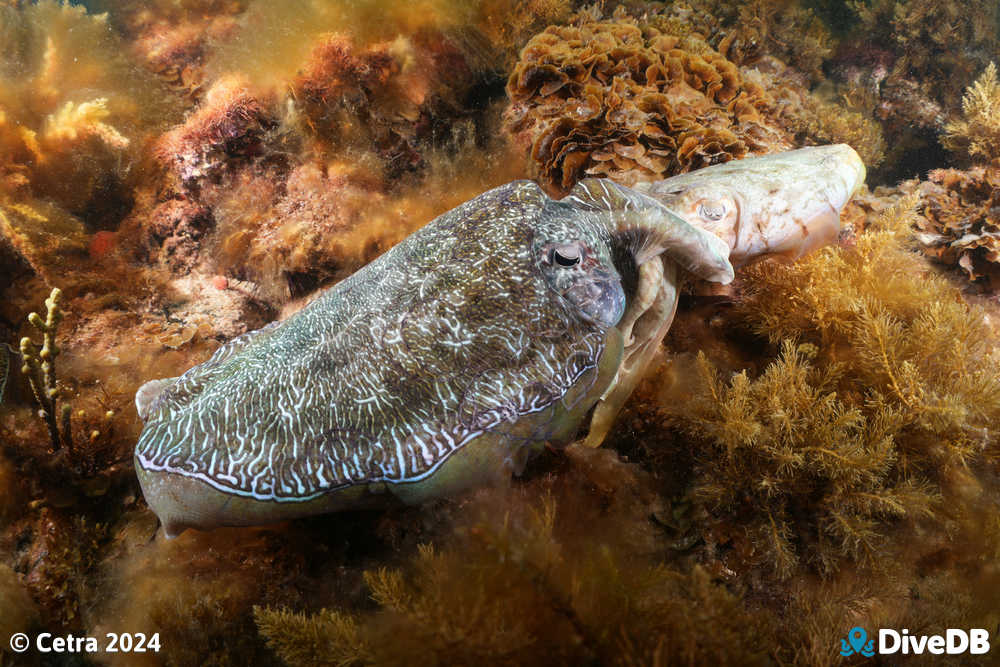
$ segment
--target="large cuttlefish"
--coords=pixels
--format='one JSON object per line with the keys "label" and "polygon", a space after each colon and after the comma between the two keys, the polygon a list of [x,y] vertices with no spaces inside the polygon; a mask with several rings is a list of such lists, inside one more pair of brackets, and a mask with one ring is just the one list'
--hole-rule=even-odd
{"label": "large cuttlefish", "polygon": [[326,291],[295,315],[229,341],[208,360],[178,377],[147,382],[136,395],[136,405],[145,425],[135,451],[135,466],[146,499],[170,537],[190,528],[257,524],[372,504],[391,496],[410,504],[449,494],[516,472],[546,443],[565,443],[576,437],[584,420],[592,414],[586,444],[599,446],[668,328],[676,308],[679,269],[720,284],[732,281],[735,267],[771,254],[792,258],[837,238],[840,211],[864,179],[865,167],[851,147],[841,145],[809,148],[733,162],[633,188],[598,179],[583,180],[562,200],[551,199],[532,181],[516,181],[489,191],[437,218],[361,270]]}

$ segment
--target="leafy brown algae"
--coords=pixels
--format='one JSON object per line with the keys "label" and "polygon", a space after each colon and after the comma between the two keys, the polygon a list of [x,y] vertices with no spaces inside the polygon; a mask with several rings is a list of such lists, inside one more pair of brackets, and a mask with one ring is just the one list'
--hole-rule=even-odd
{"label": "leafy brown algae", "polygon": [[599,446],[669,327],[676,309],[678,267],[707,280],[726,283],[733,279],[733,267],[770,254],[791,258],[837,238],[840,210],[864,179],[865,168],[852,148],[842,145],[811,148],[733,162],[631,189],[600,178],[583,180],[562,200],[551,199],[532,181],[514,181],[445,213],[287,319],[231,340],[206,361],[176,378],[148,381],[136,394],[136,405],[145,425],[135,451],[136,470],[146,499],[170,537],[190,528],[256,524],[375,504],[388,493],[408,504],[446,495],[516,472],[547,443],[568,443],[593,408],[587,445]]}

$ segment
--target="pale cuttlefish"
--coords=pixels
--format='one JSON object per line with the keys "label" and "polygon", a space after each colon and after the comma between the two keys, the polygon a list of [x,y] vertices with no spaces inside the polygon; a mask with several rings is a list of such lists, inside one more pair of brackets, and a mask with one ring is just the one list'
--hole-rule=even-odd
{"label": "pale cuttlefish", "polygon": [[584,179],[563,200],[550,199],[533,181],[516,181],[487,192],[442,215],[284,321],[235,338],[182,376],[145,383],[135,397],[144,426],[135,451],[135,467],[147,502],[171,537],[189,528],[258,524],[398,500],[410,505],[517,474],[529,458],[547,444],[565,444],[576,437],[589,414],[588,445],[599,446],[668,329],[676,310],[679,269],[720,284],[733,280],[735,266],[774,254],[790,259],[837,238],[840,211],[864,179],[865,168],[853,149],[839,144],[740,160],[629,189],[602,179]]}

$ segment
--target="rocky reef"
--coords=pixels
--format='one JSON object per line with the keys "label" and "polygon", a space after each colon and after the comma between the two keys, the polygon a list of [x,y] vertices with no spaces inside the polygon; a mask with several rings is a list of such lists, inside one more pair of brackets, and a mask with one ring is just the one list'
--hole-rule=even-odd
{"label": "rocky reef", "polygon": [[[0,72],[0,664],[537,664],[540,658],[598,664],[833,664],[849,628],[909,628],[912,634],[942,634],[946,628],[997,628],[1000,592],[1000,166],[1000,93],[995,66],[1000,25],[995,3],[901,0],[860,3],[788,0],[586,3],[570,0],[295,0],[201,0],[71,3],[2,2]],[[846,209],[839,243],[792,264],[764,262],[743,268],[724,290],[686,280],[677,317],[645,378],[601,450],[546,451],[509,483],[417,507],[351,512],[262,527],[187,533],[167,542],[142,497],[130,459],[141,427],[132,398],[146,380],[179,375],[234,337],[289,314],[444,211],[510,179],[535,178],[554,196],[590,175],[633,185],[748,156],[837,141],[851,144],[869,165],[869,184]],[[159,651],[48,656],[12,652],[6,638],[16,632],[103,637],[109,632],[157,634]]]}

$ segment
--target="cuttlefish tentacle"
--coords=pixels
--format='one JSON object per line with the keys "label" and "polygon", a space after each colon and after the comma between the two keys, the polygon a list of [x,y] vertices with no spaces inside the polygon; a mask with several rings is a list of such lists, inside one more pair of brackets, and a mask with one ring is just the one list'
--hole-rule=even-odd
{"label": "cuttlefish tentacle", "polygon": [[647,261],[638,267],[638,278],[635,296],[628,305],[626,312],[618,326],[624,338],[626,350],[633,345],[635,338],[632,334],[633,328],[640,317],[656,303],[664,276],[664,263],[660,261]]}

